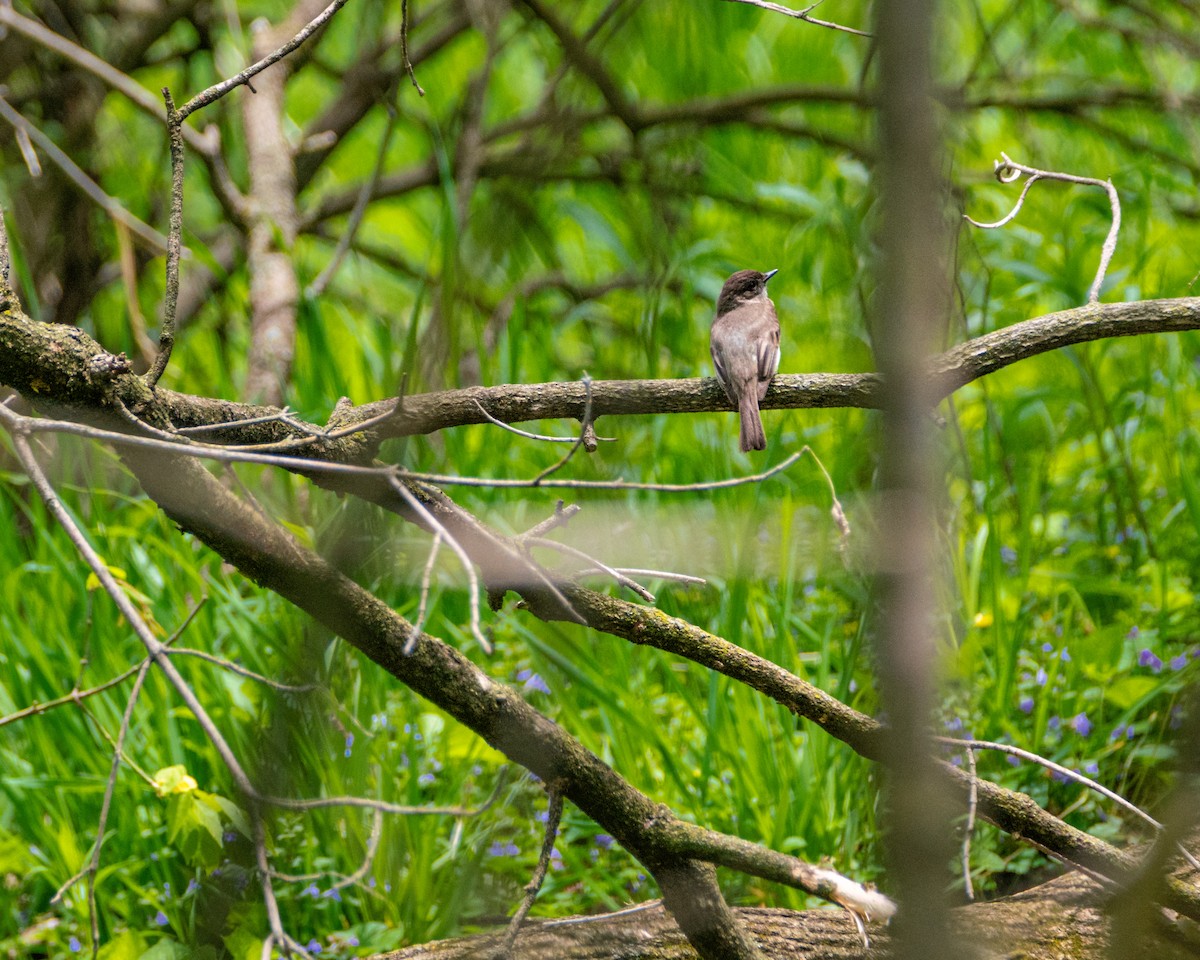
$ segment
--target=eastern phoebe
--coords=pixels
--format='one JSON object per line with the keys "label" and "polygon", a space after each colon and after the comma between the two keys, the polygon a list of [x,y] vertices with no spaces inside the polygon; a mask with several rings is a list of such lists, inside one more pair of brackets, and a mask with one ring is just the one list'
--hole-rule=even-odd
{"label": "eastern phoebe", "polygon": [[753,270],[738,270],[726,280],[717,302],[716,317],[712,326],[710,349],[717,377],[731,403],[738,409],[740,417],[740,450],[744,451],[765,449],[766,441],[758,408],[778,368],[780,357],[780,326],[773,303],[767,296],[766,284],[778,271],[774,269],[766,273]]}

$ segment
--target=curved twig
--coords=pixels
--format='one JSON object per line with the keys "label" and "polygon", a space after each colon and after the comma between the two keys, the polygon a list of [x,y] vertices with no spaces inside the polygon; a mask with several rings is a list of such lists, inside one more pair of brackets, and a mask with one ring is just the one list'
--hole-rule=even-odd
{"label": "curved twig", "polygon": [[1101,187],[1108,195],[1112,214],[1111,225],[1102,248],[1100,260],[1095,278],[1089,290],[1087,303],[1098,303],[1100,290],[1116,247],[1121,221],[1121,213],[1119,196],[1111,180],[1105,180],[1034,168],[1013,161],[1007,154],[1002,152],[1001,159],[994,164],[995,177],[1002,183],[1011,183],[1024,174],[1029,177],[1011,211],[1004,217],[992,223],[982,223],[964,214],[964,219],[974,226],[983,229],[995,229],[1007,224],[1018,214],[1031,187],[1038,181],[1044,179]]}

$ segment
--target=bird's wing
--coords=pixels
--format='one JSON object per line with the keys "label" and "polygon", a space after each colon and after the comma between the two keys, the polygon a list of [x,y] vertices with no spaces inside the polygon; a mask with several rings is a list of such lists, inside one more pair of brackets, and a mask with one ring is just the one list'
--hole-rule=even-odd
{"label": "bird's wing", "polygon": [[777,373],[780,357],[780,331],[777,322],[767,337],[760,338],[757,343],[758,353],[758,380],[763,381],[768,381]]}
{"label": "bird's wing", "polygon": [[732,394],[728,370],[715,344],[710,344],[710,352],[717,378],[730,400],[736,405],[737,401],[735,396]]}

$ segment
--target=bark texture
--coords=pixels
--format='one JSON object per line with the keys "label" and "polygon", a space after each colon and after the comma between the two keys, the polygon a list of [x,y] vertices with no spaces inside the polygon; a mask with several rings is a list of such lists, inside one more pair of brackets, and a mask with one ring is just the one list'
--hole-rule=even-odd
{"label": "bark texture", "polygon": [[[1097,883],[1076,871],[1028,891],[993,902],[972,904],[952,910],[950,934],[960,957],[987,960],[1109,960],[1110,922],[1103,907],[1107,896]],[[518,937],[512,955],[517,960],[689,960],[696,955],[662,906],[624,915],[577,918],[529,924]],[[887,928],[876,924],[869,926],[870,947],[865,947],[849,913],[829,908],[798,912],[778,909],[739,909],[735,914],[766,956],[772,960],[876,960],[893,956]],[[1160,914],[1156,928],[1144,936],[1136,956],[1156,960],[1193,960],[1200,955],[1200,926]],[[430,943],[379,955],[372,960],[480,960],[493,957],[503,934],[487,934]]]}

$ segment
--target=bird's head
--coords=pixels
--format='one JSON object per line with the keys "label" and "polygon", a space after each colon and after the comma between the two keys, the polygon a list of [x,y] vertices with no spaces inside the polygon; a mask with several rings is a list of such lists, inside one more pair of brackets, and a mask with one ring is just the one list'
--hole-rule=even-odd
{"label": "bird's head", "polygon": [[735,272],[724,282],[717,304],[717,315],[719,316],[734,309],[743,303],[766,298],[766,284],[779,270],[773,269],[765,273],[748,269]]}

